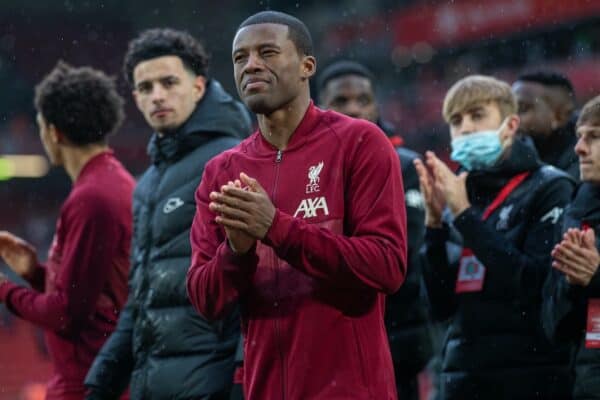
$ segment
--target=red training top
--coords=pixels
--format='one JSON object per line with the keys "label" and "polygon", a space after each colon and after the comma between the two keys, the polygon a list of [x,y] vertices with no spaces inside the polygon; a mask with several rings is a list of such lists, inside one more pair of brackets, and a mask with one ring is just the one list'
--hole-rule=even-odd
{"label": "red training top", "polygon": [[[187,279],[187,289],[192,303],[201,314],[210,319],[220,319],[236,301],[241,303],[243,332],[245,341],[244,388],[248,400],[265,399],[307,400],[316,399],[396,399],[393,368],[383,319],[386,294],[397,291],[406,275],[406,220],[401,172],[397,155],[385,134],[372,123],[321,110],[311,104],[284,151],[277,151],[258,131],[236,147],[221,154],[208,163],[196,195],[197,211],[191,230],[192,262]],[[226,243],[224,230],[214,222],[215,215],[208,208],[210,192],[239,177],[241,171],[257,179],[269,195],[277,209],[273,223],[265,238],[248,255],[235,255]]]}
{"label": "red training top", "polygon": [[54,374],[48,385],[46,399],[83,399],[85,391],[83,383],[86,374],[97,353],[115,327],[121,310],[127,298],[127,278],[129,266],[130,241],[132,232],[132,197],[135,181],[111,152],[107,151],[92,158],[84,166],[61,210],[47,264],[39,266],[33,276],[29,277],[32,289],[7,282],[0,284],[0,299],[16,315],[45,329],[47,344],[54,367]]}

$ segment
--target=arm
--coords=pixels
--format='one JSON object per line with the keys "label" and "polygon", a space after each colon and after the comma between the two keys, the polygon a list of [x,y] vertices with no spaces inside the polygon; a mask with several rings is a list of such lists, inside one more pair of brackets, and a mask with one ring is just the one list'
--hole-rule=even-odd
{"label": "arm", "polygon": [[567,281],[564,275],[554,268],[548,274],[543,290],[542,319],[542,326],[546,335],[551,341],[556,342],[570,340],[577,340],[585,328],[586,314],[586,299],[583,293],[583,288],[571,285]]}
{"label": "arm", "polygon": [[[129,382],[134,365],[133,348],[132,342],[134,321],[134,301],[133,294],[130,294],[127,302],[121,313],[115,330],[100,350],[88,372],[84,382],[85,386],[89,389],[88,395],[85,399],[101,399],[105,400],[116,399],[123,393]],[[133,291],[130,284],[130,293],[133,293]]]}
{"label": "arm", "polygon": [[522,248],[518,248],[500,233],[481,221],[481,212],[472,206],[468,208],[456,217],[454,224],[464,239],[465,247],[471,248],[476,256],[486,267],[485,290],[504,296],[521,295],[527,297],[538,296],[549,270],[550,262],[550,254],[554,243],[556,224],[559,220],[551,215],[551,211],[556,210],[560,213],[569,201],[572,190],[572,184],[566,179],[557,179],[552,182],[539,193],[531,209],[532,217],[527,221],[528,225]]}
{"label": "arm", "polygon": [[399,154],[402,167],[402,173],[405,196],[407,221],[408,259],[412,259],[414,257],[418,257],[418,253],[423,243],[425,232],[425,209],[423,197],[420,191],[419,180],[416,169],[410,157],[403,160],[403,155]]}
{"label": "arm", "polygon": [[454,313],[456,306],[455,286],[457,271],[457,266],[450,266],[447,250],[447,243],[449,239],[449,226],[445,224],[440,228],[427,228],[425,236],[425,244],[422,250],[422,256],[423,276],[433,315],[436,320],[442,321],[447,319]]}
{"label": "arm", "polygon": [[277,210],[271,226],[262,242],[273,248],[278,256],[295,268],[315,278],[325,280],[334,285],[344,288],[368,288],[390,294],[398,290],[407,272],[406,235],[406,215],[404,205],[404,196],[401,171],[397,156],[387,138],[378,131],[373,130],[366,133],[352,158],[345,182],[346,202],[345,234],[336,234],[329,230],[306,222]]}
{"label": "arm", "polygon": [[49,293],[43,293],[11,283],[6,283],[0,287],[0,297],[10,310],[22,318],[46,329],[65,334],[70,334],[78,330],[86,321],[95,308],[97,300],[109,274],[107,261],[117,250],[119,240],[122,236],[121,228],[112,211],[100,200],[94,197],[80,200],[76,206],[67,207],[61,217],[66,228],[62,253],[61,265],[57,272],[56,289]]}
{"label": "arm", "polygon": [[209,210],[209,193],[213,190],[211,181],[213,168],[210,162],[206,167],[200,184],[196,192],[196,199],[197,209],[191,228],[190,239],[192,251],[191,265],[187,275],[186,285],[189,299],[198,312],[209,320],[220,319],[249,287],[258,262],[254,248],[245,254],[237,254],[233,252],[226,240],[224,229],[215,222],[215,214]]}
{"label": "arm", "polygon": [[0,231],[0,256],[11,269],[18,275],[29,283],[31,287],[39,292],[43,292],[45,288],[45,267],[39,263],[36,249],[31,244],[7,231]]}

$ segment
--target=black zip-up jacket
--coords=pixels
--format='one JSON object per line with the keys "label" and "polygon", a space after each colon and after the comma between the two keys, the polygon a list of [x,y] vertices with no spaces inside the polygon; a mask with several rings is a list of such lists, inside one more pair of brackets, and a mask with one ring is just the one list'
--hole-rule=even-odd
{"label": "black zip-up jacket", "polygon": [[134,229],[129,287],[130,294],[115,331],[100,351],[85,380],[86,386],[92,390],[89,399],[115,399],[129,386],[131,400],[224,399],[232,384],[235,350],[240,336],[239,315],[237,310],[219,322],[208,322],[193,309],[187,297],[185,282],[191,254],[189,234],[196,207],[194,197],[205,165],[211,158],[236,144],[251,132],[251,120],[245,108],[225,92],[217,81],[211,80],[208,84],[206,93],[191,116],[175,133],[161,137],[154,133],[148,148],[153,163],[141,178],[135,190],[133,203]]}
{"label": "black zip-up jacket", "polygon": [[[472,171],[467,178],[467,190],[471,206],[442,229],[427,228],[424,249],[424,276],[434,315],[441,320],[448,319],[449,325],[444,342],[440,391],[442,399],[512,399],[569,399],[568,349],[552,347],[542,332],[540,318],[542,285],[548,273],[555,228],[573,190],[573,181],[567,174],[553,167],[542,165],[531,142],[524,138],[517,138],[508,151],[508,156],[495,167],[486,171]],[[469,248],[486,268],[483,289],[478,292],[455,294],[455,288],[461,246]],[[526,171],[531,173],[486,220],[482,221],[482,214],[512,177]]]}
{"label": "black zip-up jacket", "polygon": [[[572,345],[573,353],[572,363],[575,371],[574,399],[600,399],[600,349],[587,349],[585,345],[588,299],[593,298],[600,298],[600,272],[595,274],[587,287],[570,285],[559,271],[553,270],[546,282],[544,289],[543,325],[547,335],[556,343],[568,342]],[[588,183],[582,183],[573,201],[566,210],[563,225],[563,232],[572,227],[581,228],[582,222],[594,229],[596,236],[596,246],[600,250],[600,185],[595,185]]]}

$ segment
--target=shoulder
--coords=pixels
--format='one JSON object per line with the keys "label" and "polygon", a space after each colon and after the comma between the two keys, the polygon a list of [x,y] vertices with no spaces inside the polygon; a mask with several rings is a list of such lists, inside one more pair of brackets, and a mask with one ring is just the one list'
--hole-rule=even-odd
{"label": "shoulder", "polygon": [[321,114],[320,116],[321,122],[343,141],[346,142],[356,140],[373,139],[385,142],[389,142],[384,132],[375,124],[366,120],[349,117],[340,113],[330,110],[320,110]]}
{"label": "shoulder", "polygon": [[553,166],[545,164],[533,172],[532,176],[534,184],[542,185],[543,186],[551,184],[556,183],[569,186],[573,188],[575,187],[576,183],[573,177],[566,172]]}
{"label": "shoulder", "polygon": [[229,147],[213,157],[207,162],[204,168],[203,180],[211,181],[217,179],[221,173],[227,173],[232,161],[239,157],[243,157],[248,151],[248,147],[256,138],[257,132],[240,142],[239,139],[233,147]]}
{"label": "shoulder", "polygon": [[108,218],[113,219],[113,216],[118,214],[115,209],[116,206],[112,189],[102,186],[83,185],[79,187],[74,188],[65,202],[62,208],[62,214],[68,218]]}

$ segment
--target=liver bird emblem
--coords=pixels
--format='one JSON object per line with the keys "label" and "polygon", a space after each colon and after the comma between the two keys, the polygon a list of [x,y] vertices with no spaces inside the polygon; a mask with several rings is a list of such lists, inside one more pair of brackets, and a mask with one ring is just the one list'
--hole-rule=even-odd
{"label": "liver bird emblem", "polygon": [[308,177],[310,182],[308,183],[311,185],[317,184],[320,180],[319,175],[324,165],[323,161],[322,160],[319,164],[312,166],[309,167]]}

